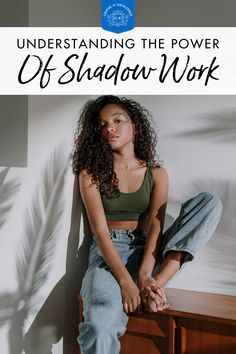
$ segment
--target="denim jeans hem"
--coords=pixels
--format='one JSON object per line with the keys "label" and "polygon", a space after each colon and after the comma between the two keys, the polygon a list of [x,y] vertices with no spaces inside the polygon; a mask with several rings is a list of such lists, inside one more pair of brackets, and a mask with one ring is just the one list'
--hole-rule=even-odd
{"label": "denim jeans hem", "polygon": [[171,246],[171,245],[167,247],[163,252],[163,259],[165,259],[165,256],[167,252],[172,251],[181,251],[186,252],[188,253],[185,258],[184,257],[183,263],[188,262],[193,260],[195,255],[194,254],[193,250],[189,248],[185,247],[186,248],[180,248],[176,246]]}

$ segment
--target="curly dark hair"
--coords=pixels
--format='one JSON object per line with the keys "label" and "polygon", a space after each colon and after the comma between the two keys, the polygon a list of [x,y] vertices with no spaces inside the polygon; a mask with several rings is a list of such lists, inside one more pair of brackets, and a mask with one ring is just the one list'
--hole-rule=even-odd
{"label": "curly dark hair", "polygon": [[99,114],[102,109],[109,104],[115,104],[126,111],[135,127],[134,148],[135,155],[141,165],[146,166],[148,162],[159,166],[159,159],[156,150],[157,137],[155,131],[151,125],[151,117],[148,111],[137,102],[131,99],[109,95],[105,95],[93,100],[89,100],[83,107],[78,122],[78,124],[74,139],[74,146],[71,154],[72,162],[72,167],[74,175],[79,175],[80,171],[84,169],[91,175],[92,183],[99,186],[101,193],[105,193],[109,197],[119,195],[119,181],[114,170],[112,150],[109,145],[102,136],[100,127]]}

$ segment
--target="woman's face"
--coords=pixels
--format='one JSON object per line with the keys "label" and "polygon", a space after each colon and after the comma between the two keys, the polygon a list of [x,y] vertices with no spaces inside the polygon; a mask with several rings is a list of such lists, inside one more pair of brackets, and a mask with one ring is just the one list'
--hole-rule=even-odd
{"label": "woman's face", "polygon": [[131,119],[126,111],[122,108],[115,104],[109,104],[103,108],[100,112],[100,126],[103,138],[105,139],[114,151],[122,148],[129,145],[129,144],[133,145],[134,128],[134,124],[132,123]]}

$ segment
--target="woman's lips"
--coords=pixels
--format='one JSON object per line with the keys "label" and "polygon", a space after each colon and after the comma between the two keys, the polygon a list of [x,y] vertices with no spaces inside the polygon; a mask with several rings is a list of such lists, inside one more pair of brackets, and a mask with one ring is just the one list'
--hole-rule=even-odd
{"label": "woman's lips", "polygon": [[119,138],[117,137],[119,136],[115,136],[111,135],[107,137],[107,140],[110,141],[114,141]]}

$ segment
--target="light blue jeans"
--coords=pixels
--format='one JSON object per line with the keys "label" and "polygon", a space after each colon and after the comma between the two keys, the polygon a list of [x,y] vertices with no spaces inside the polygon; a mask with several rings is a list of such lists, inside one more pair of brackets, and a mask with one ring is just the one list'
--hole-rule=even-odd
{"label": "light blue jeans", "polygon": [[[82,282],[81,295],[83,300],[84,312],[84,322],[79,324],[79,335],[78,340],[82,354],[118,354],[120,350],[120,343],[118,337],[125,333],[128,317],[123,309],[121,294],[119,285],[107,266],[94,239],[91,244],[89,258],[89,265]],[[201,193],[181,204],[180,214],[172,225],[164,233],[161,241],[156,264],[154,268],[153,274],[156,274],[167,252],[172,250],[188,252],[183,262],[191,261],[198,250],[205,245],[213,233],[217,225],[221,215],[222,207],[220,200],[213,193]],[[145,242],[145,231],[134,234],[129,230],[118,230],[110,229],[110,236],[123,262],[135,281],[137,280],[137,274],[142,258]]]}

